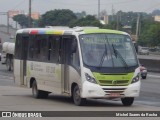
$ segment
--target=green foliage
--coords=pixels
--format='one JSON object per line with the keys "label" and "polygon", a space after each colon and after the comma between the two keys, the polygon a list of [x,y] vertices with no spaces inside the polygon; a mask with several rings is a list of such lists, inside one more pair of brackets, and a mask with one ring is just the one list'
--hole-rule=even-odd
{"label": "green foliage", "polygon": [[[151,15],[147,15],[143,13],[140,13],[140,19],[139,24],[140,32],[142,32],[147,29],[148,29],[149,26],[154,23],[153,17]],[[132,34],[136,34],[137,20],[138,14],[136,18],[135,17],[132,23]]]}
{"label": "green foliage", "polygon": [[18,15],[17,15],[13,17],[13,20],[17,22],[19,23],[17,24],[20,24],[22,28],[27,27],[28,27],[28,17],[22,14]]}
{"label": "green foliage", "polygon": [[80,19],[86,16],[86,12],[84,11],[80,12],[75,13],[76,17],[79,19]]}
{"label": "green foliage", "polygon": [[58,9],[49,11],[42,15],[41,20],[40,18],[39,24],[41,27],[48,26],[68,26],[72,21],[76,19],[76,17],[74,13],[70,10],[67,9],[57,10]]}
{"label": "green foliage", "polygon": [[79,19],[75,21],[73,21],[75,22],[70,25],[71,27],[76,26],[91,26],[102,27],[102,24],[98,21],[100,20],[98,20],[94,17],[96,16],[88,15],[86,17]]}
{"label": "green foliage", "polygon": [[104,25],[103,28],[106,29],[111,29],[115,30],[117,25],[117,24],[114,20],[112,23],[111,21],[108,25]]}
{"label": "green foliage", "polygon": [[159,46],[160,44],[160,23],[155,22],[151,24],[150,22],[150,24],[145,26],[146,30],[145,28],[143,32],[141,35],[139,40],[139,44],[147,46]]}

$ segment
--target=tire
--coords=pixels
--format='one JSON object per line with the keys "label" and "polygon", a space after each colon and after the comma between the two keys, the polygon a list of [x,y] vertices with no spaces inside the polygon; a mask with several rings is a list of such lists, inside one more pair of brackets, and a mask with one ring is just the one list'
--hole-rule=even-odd
{"label": "tire", "polygon": [[132,105],[134,101],[134,97],[124,97],[126,98],[121,98],[121,100],[124,106],[131,106]]}
{"label": "tire", "polygon": [[73,100],[75,105],[80,106],[84,105],[86,101],[86,99],[85,98],[81,98],[80,94],[80,90],[78,86],[76,85],[73,90]]}
{"label": "tire", "polygon": [[38,99],[39,98],[47,98],[49,93],[45,91],[38,90],[36,81],[34,81],[32,85],[32,93],[33,97]]}
{"label": "tire", "polygon": [[142,76],[142,79],[146,79],[146,76]]}

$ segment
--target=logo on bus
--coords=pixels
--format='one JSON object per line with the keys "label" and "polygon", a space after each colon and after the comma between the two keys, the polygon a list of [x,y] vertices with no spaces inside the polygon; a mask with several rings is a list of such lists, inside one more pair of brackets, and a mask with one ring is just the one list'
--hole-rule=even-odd
{"label": "logo on bus", "polygon": [[114,79],[112,82],[113,85],[116,85],[117,83],[116,79],[115,81]]}

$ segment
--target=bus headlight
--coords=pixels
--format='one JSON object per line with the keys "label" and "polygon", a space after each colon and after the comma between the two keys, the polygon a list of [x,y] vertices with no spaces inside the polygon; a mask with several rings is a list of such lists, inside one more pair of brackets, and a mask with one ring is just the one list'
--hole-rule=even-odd
{"label": "bus headlight", "polygon": [[91,77],[89,74],[85,73],[86,80],[92,83],[98,84],[97,83],[96,81],[95,78]]}
{"label": "bus headlight", "polygon": [[137,76],[133,78],[131,83],[133,83],[138,82],[140,78],[139,73]]}

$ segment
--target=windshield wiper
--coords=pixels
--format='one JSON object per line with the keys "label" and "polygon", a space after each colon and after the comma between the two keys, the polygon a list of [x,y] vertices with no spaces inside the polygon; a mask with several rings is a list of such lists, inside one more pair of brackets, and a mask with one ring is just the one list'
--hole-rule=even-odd
{"label": "windshield wiper", "polygon": [[100,61],[99,68],[101,67],[104,61],[105,57],[106,54],[107,56],[107,48],[105,43],[105,48],[104,52]]}
{"label": "windshield wiper", "polygon": [[128,68],[128,66],[126,62],[117,49],[116,50],[113,44],[112,45],[112,46],[116,59],[118,55],[119,57],[125,66],[125,68],[129,69]]}

